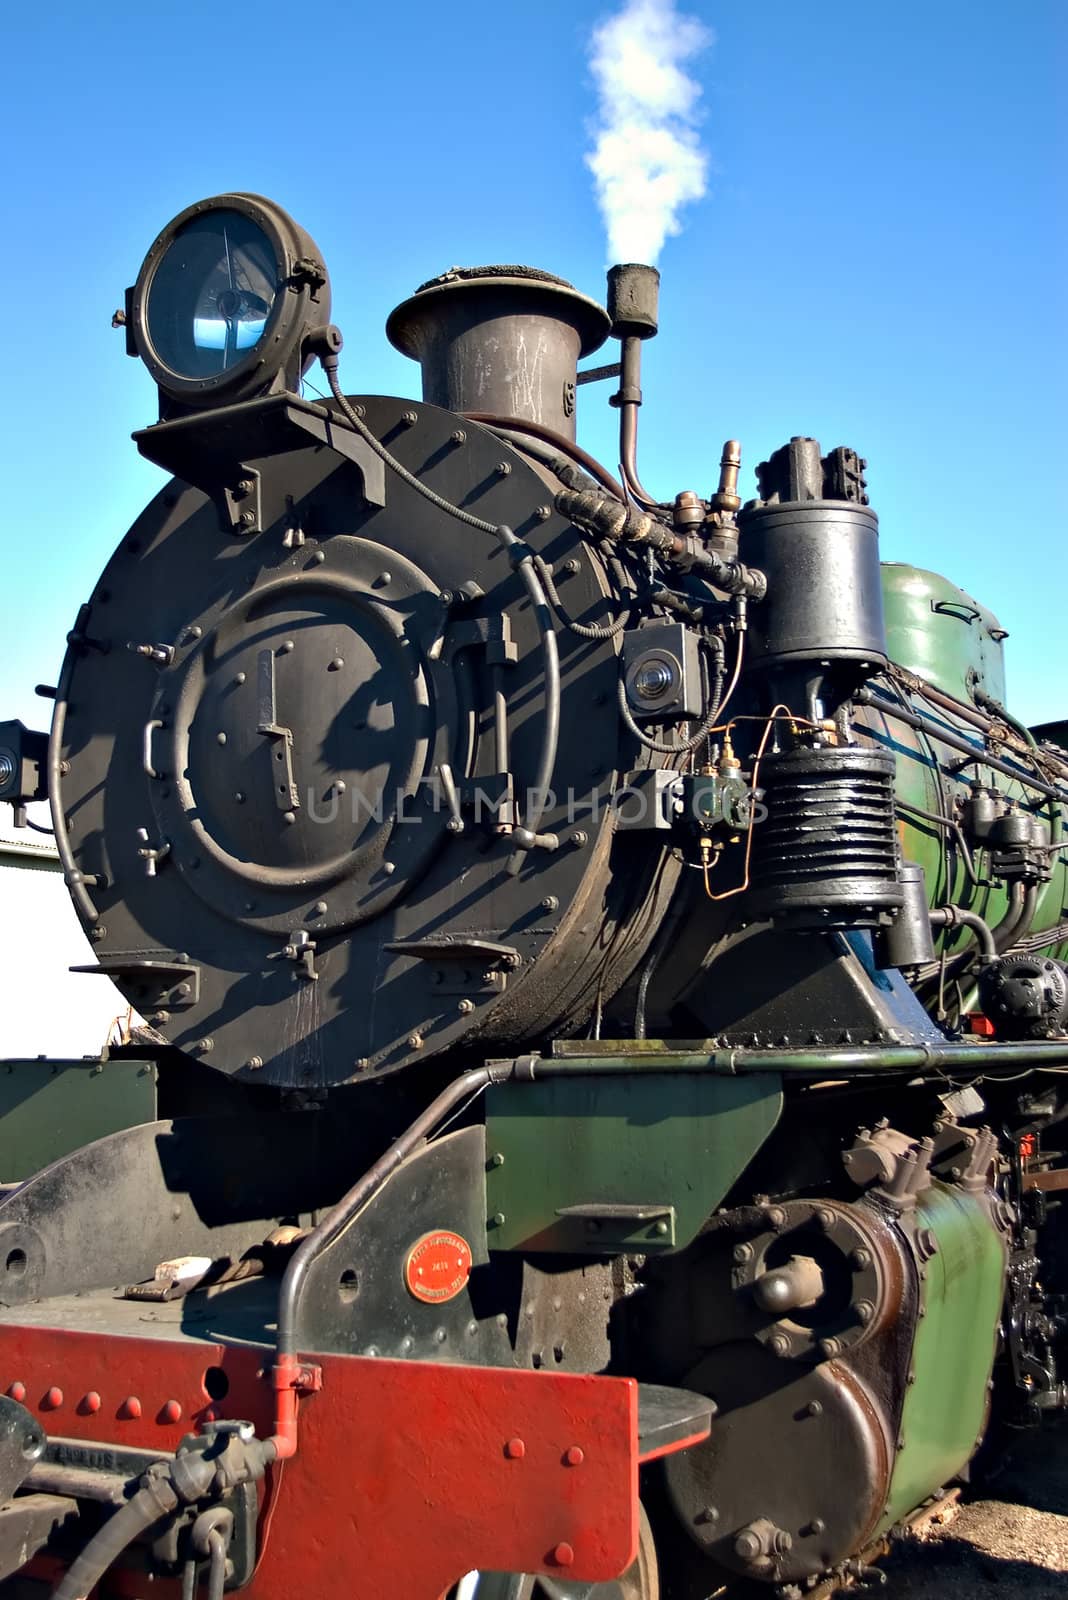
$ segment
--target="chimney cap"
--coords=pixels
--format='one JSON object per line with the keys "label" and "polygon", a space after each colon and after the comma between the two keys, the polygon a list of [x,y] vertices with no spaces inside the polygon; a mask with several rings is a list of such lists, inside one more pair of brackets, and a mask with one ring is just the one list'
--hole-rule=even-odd
{"label": "chimney cap", "polygon": [[517,299],[526,301],[531,313],[553,317],[574,326],[580,337],[580,356],[587,356],[602,346],[612,326],[607,311],[597,301],[580,293],[566,280],[529,266],[509,264],[453,268],[421,285],[413,295],[396,307],[387,320],[386,333],[391,343],[403,353],[418,361],[421,351],[420,331],[430,313],[438,314],[445,306],[478,296],[487,302],[499,296],[502,301],[512,300],[509,309],[515,312]]}

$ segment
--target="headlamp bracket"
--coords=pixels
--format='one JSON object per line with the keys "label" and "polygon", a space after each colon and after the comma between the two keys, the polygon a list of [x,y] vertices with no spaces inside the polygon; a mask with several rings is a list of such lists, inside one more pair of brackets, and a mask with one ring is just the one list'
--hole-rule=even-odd
{"label": "headlamp bracket", "polygon": [[292,393],[287,392],[158,423],[133,435],[141,455],[205,493],[216,503],[223,529],[243,538],[263,532],[262,476],[255,462],[314,445],[325,446],[356,467],[364,502],[377,508],[386,504],[385,469],[381,460],[345,420],[326,405],[307,401]]}

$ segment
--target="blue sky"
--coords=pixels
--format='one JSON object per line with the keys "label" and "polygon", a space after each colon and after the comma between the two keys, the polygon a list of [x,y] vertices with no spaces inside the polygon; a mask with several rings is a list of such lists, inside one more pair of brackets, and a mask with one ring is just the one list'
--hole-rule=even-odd
{"label": "blue sky", "polygon": [[[723,438],[743,440],[747,494],[754,464],[795,432],[853,446],[869,458],[869,489],[882,522],[884,556],[936,567],[996,609],[1007,629],[1010,703],[1031,721],[1068,714],[1058,661],[1063,648],[1066,266],[1065,200],[1068,9],[1058,0],[1022,0],[1012,8],[949,0],[679,2],[715,30],[715,42],[691,69],[703,84],[701,138],[711,157],[709,188],[662,252],[661,337],[647,348],[640,471],[657,495],[711,487]],[[64,633],[124,530],[163,479],[128,442],[131,430],[154,419],[155,389],[108,324],[154,235],[187,202],[232,188],[262,192],[282,202],[316,238],[332,271],[335,317],[347,336],[341,375],[349,391],[416,392],[417,370],[385,343],[384,316],[420,281],[454,263],[527,260],[602,295],[606,248],[587,167],[593,99],[588,38],[615,0],[541,0],[537,6],[467,0],[463,6],[262,3],[238,10],[198,0],[139,7],[61,2],[8,17],[0,114],[7,170],[2,224],[7,275],[7,382],[0,393],[4,478],[0,714],[40,724],[48,709],[31,694],[35,681],[54,681]],[[604,386],[585,392],[580,438],[614,463],[613,423]]]}

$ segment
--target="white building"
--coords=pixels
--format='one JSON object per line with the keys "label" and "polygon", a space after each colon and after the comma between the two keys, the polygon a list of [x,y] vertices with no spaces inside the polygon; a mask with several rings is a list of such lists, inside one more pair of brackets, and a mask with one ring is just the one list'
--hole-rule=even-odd
{"label": "white building", "polygon": [[41,1056],[72,1059],[100,1053],[117,1018],[125,1022],[128,1006],[114,985],[102,976],[71,973],[70,967],[94,963],[95,951],[83,933],[65,887],[57,854],[50,838],[28,829],[15,830],[10,808],[0,805],[0,1059],[16,1060]]}

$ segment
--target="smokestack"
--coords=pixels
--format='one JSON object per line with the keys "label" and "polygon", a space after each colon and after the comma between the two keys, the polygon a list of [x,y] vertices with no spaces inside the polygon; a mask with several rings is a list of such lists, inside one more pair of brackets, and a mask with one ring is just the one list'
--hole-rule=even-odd
{"label": "smokestack", "polygon": [[539,423],[574,440],[577,361],[602,346],[611,325],[606,310],[564,280],[532,268],[509,265],[454,269],[426,283],[389,315],[386,333],[395,347],[421,364],[423,400],[458,413],[478,413]]}

